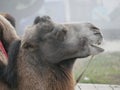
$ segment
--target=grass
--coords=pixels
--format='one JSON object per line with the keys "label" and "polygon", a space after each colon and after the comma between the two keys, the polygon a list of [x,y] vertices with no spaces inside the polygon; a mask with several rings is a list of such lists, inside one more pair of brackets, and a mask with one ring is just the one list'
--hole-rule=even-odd
{"label": "grass", "polygon": [[[95,57],[92,61],[87,69],[87,70],[82,77],[80,81],[82,83],[91,83],[106,84],[116,84],[120,85],[120,52],[116,52],[114,53],[107,53],[101,54],[97,56],[95,56]],[[85,59],[79,60],[78,59],[76,63],[73,71],[75,75],[75,79],[76,78],[79,76],[86,66],[88,62],[89,58]]]}

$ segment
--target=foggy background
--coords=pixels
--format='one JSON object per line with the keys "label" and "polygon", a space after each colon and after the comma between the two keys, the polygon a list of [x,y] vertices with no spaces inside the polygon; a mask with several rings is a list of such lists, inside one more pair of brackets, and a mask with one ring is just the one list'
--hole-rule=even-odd
{"label": "foggy background", "polygon": [[[105,40],[117,40],[117,43],[119,44],[120,34],[120,30],[119,32],[120,26],[120,0],[10,0],[12,1],[7,0],[4,0],[0,1],[0,12],[7,12],[14,16],[16,19],[17,27],[17,31],[19,35],[22,35],[26,26],[32,24],[35,17],[39,15],[39,16],[48,15],[53,18],[54,21],[59,22],[81,22],[81,23],[85,22],[89,22],[94,24],[100,28],[102,30]],[[117,47],[117,51],[119,49],[120,51],[120,45],[118,45],[117,46],[115,42],[114,41],[112,46],[113,46]],[[109,48],[105,46],[108,50]],[[108,45],[109,43],[110,42],[106,43]]]}
{"label": "foggy background", "polygon": [[[117,53],[117,63],[120,63],[119,53],[120,49],[120,0],[10,0],[1,0],[0,3],[0,12],[5,12],[9,13],[16,18],[16,29],[19,35],[22,35],[24,32],[25,27],[32,24],[36,16],[40,16],[47,15],[51,17],[54,21],[59,23],[68,22],[79,22],[83,23],[84,22],[88,22],[92,23],[100,28],[102,32],[104,37],[104,41],[102,47],[105,48],[105,52],[103,53],[107,53],[109,57],[105,58],[107,59],[109,58],[111,59],[113,54],[110,53],[118,52]],[[120,72],[120,64],[119,64],[116,72]],[[120,78],[120,73],[118,74],[117,74],[119,77]],[[120,84],[120,82],[115,82],[118,84]],[[112,63],[110,67],[112,67],[113,63]],[[115,53],[114,55],[116,55]],[[114,66],[116,66],[115,64]]]}

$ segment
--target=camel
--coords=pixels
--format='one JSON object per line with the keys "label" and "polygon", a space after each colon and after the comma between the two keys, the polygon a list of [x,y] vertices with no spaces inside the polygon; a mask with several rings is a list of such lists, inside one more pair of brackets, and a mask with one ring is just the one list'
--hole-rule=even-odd
{"label": "camel", "polygon": [[[8,53],[9,45],[13,42],[11,41],[15,41],[14,40],[19,38],[17,34],[16,35],[15,26],[15,18],[9,14],[5,13],[0,13],[0,40],[3,45],[4,48],[7,53]],[[1,64],[3,61],[4,64],[7,64],[7,61],[6,60],[2,60],[2,61],[1,63],[1,61],[0,59]]]}
{"label": "camel", "polygon": [[15,40],[11,43],[8,54],[8,65],[7,65],[5,70],[4,71],[3,77],[4,79],[2,84],[3,84],[7,85],[7,89],[5,89],[0,85],[1,90],[7,90],[11,89],[20,90],[74,90],[74,85],[75,85],[72,72],[73,65],[77,58],[84,58],[89,56],[98,54],[104,51],[103,49],[97,46],[97,45],[101,44],[103,38],[101,33],[99,29],[93,25],[89,23],[84,23],[72,24],[74,23],[65,24],[55,23],[49,16],[45,16],[41,17],[38,16],[34,21],[33,25],[30,26],[26,28],[24,36],[20,39],[17,38],[16,33],[15,36]]}
{"label": "camel", "polygon": [[7,90],[7,85],[2,82],[3,78],[2,80],[2,75],[4,71],[4,70],[6,67],[8,63],[8,62],[7,58],[8,59],[7,55],[9,47],[12,42],[13,41],[18,39],[19,38],[15,30],[15,21],[14,17],[9,14],[5,13],[0,13],[0,42],[1,46],[0,44],[1,47],[0,48],[4,51],[0,51],[0,89],[5,90]]}

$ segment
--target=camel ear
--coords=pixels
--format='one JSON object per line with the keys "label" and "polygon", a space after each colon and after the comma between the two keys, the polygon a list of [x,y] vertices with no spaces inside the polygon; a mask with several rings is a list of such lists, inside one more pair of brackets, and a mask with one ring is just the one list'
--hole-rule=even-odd
{"label": "camel ear", "polygon": [[101,48],[93,45],[91,45],[90,48],[90,54],[92,55],[96,55],[104,51],[105,50]]}
{"label": "camel ear", "polygon": [[40,19],[40,16],[37,16],[34,21],[34,25],[35,24],[39,23]]}
{"label": "camel ear", "polygon": [[52,19],[48,16],[42,16],[44,17],[37,16],[34,21],[34,24],[38,24],[39,22],[43,22],[47,20],[51,20]]}

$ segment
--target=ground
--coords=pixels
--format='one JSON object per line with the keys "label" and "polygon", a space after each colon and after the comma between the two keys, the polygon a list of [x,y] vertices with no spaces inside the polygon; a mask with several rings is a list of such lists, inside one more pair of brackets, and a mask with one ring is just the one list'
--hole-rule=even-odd
{"label": "ground", "polygon": [[[90,83],[105,84],[111,84],[120,85],[120,52],[116,52],[112,53],[105,53],[95,56],[91,63],[90,64],[87,70],[83,76],[80,81],[82,83]],[[80,60],[76,60],[78,61],[76,63],[73,71],[75,75],[75,78],[79,77],[78,76],[86,66],[90,57],[88,57],[88,58]]]}
{"label": "ground", "polygon": [[78,84],[77,85],[75,88],[75,90],[120,90],[120,86],[119,85],[115,85],[101,84],[80,84],[82,83]]}

